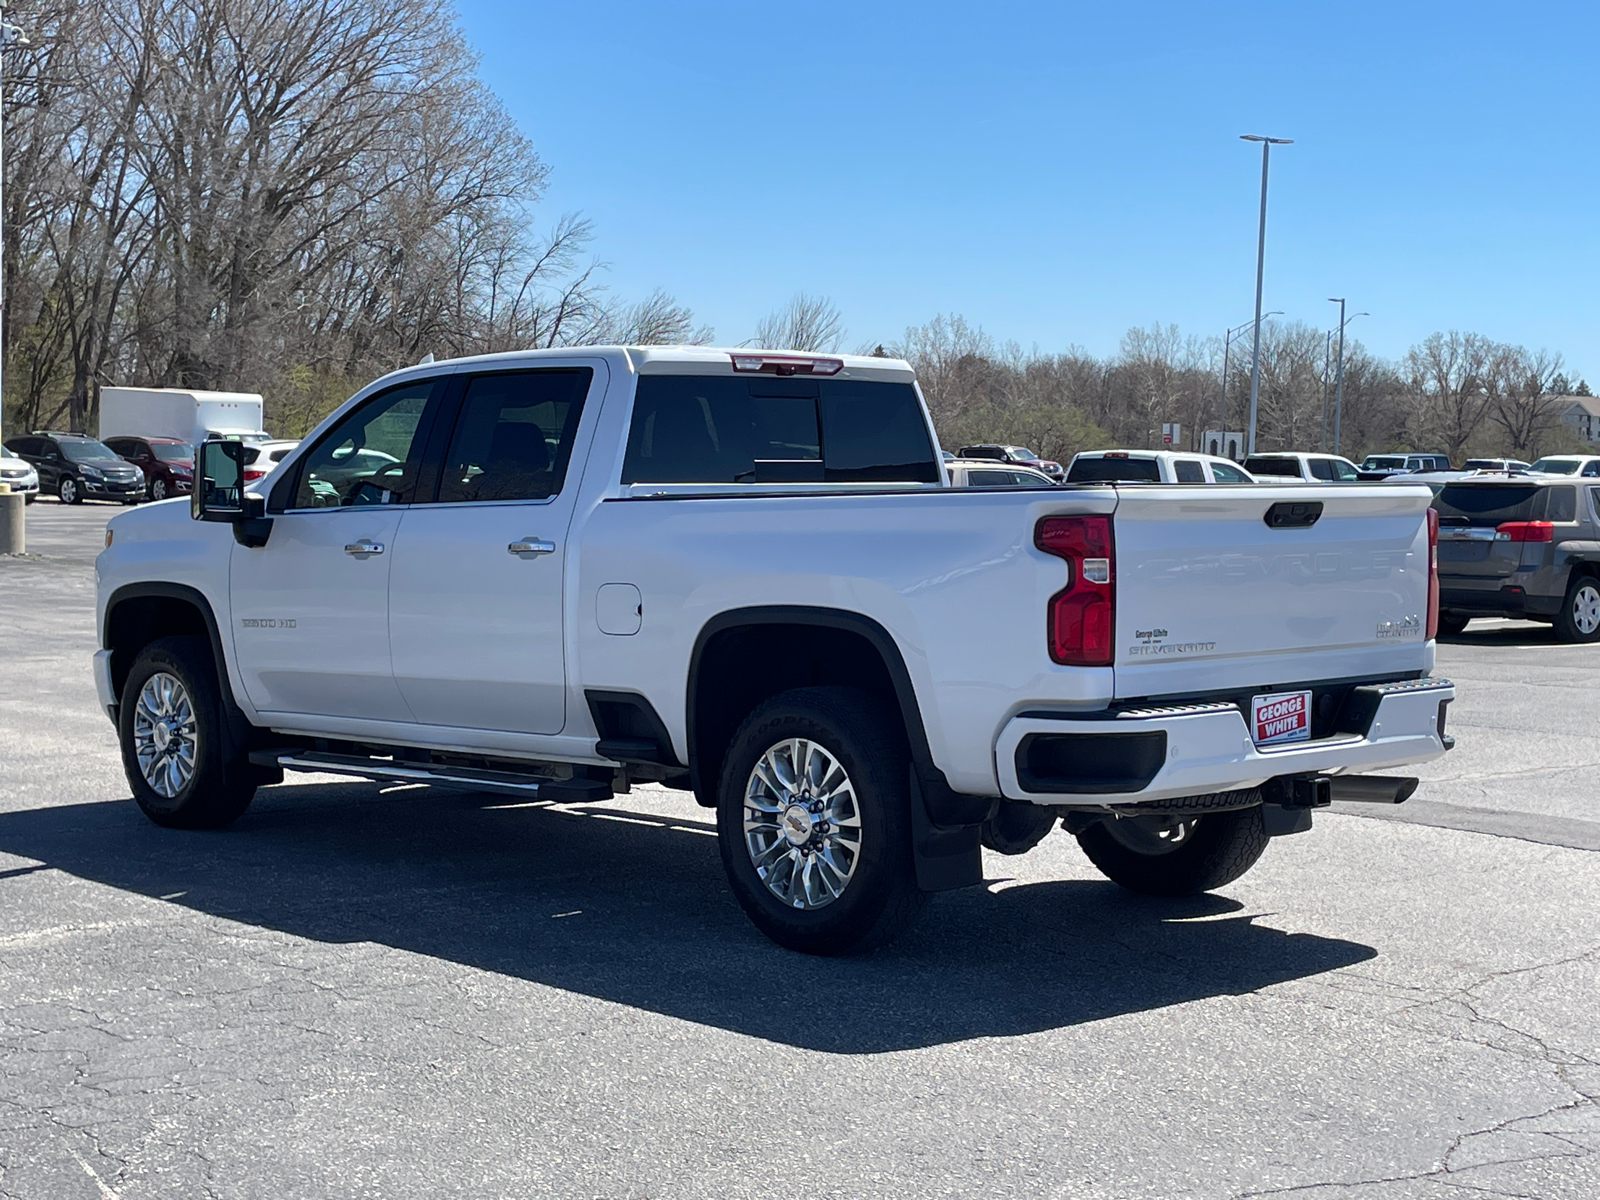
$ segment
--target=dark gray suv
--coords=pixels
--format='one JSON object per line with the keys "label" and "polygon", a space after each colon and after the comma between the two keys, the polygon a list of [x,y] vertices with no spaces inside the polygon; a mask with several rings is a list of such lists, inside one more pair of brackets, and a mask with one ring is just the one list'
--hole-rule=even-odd
{"label": "dark gray suv", "polygon": [[1561,640],[1576,642],[1600,641],[1600,480],[1593,484],[1554,476],[1468,477],[1444,483],[1433,503],[1440,516],[1439,542],[1440,632],[1458,634],[1472,617],[1497,616],[1550,621]]}

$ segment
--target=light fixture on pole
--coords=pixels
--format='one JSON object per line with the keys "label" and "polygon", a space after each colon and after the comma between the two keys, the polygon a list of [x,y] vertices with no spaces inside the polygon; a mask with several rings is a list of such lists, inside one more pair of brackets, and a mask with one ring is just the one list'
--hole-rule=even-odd
{"label": "light fixture on pole", "polygon": [[1340,307],[1340,321],[1338,327],[1338,351],[1336,375],[1336,392],[1334,430],[1334,453],[1339,454],[1341,442],[1342,395],[1342,365],[1344,345],[1344,330],[1347,324],[1358,317],[1372,315],[1365,311],[1345,316],[1346,299],[1342,297],[1337,298],[1328,298],[1330,303],[1338,303]]}
{"label": "light fixture on pole", "polygon": [[[30,44],[27,34],[19,27],[6,23],[0,23],[0,51]],[[0,344],[0,440],[3,440],[3,355],[5,347]],[[0,315],[3,315],[4,298],[3,289],[4,270],[0,270]],[[0,66],[0,112],[3,112],[3,66]],[[3,116],[0,116],[0,145],[3,145]],[[0,180],[3,180],[3,161],[0,161]],[[3,252],[3,237],[0,237],[0,252]],[[0,151],[0,160],[3,160],[3,151]],[[0,213],[3,213],[3,205],[0,205]],[[0,321],[1,329],[4,321]]]}
{"label": "light fixture on pole", "polygon": [[1292,144],[1292,139],[1273,138],[1261,135],[1240,135],[1242,140],[1262,143],[1262,165],[1258,233],[1258,255],[1256,279],[1254,329],[1248,439],[1248,454],[1256,453],[1256,435],[1259,382],[1259,349],[1264,260],[1265,227],[1270,147],[1275,144],[1283,145]]}
{"label": "light fixture on pole", "polygon": [[[1219,400],[1219,434],[1225,435],[1227,431],[1226,407],[1227,399],[1226,386],[1229,367],[1229,352],[1232,338],[1241,331],[1251,326],[1254,321],[1246,321],[1225,332],[1224,358],[1222,366],[1221,389]],[[1262,315],[1262,319],[1277,315],[1284,315],[1280,309]],[[1219,447],[1219,453],[1225,453],[1225,447]]]}

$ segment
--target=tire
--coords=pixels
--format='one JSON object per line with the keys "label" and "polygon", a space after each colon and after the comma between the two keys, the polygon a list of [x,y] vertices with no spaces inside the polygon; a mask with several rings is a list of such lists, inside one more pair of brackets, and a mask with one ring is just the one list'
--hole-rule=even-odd
{"label": "tire", "polygon": [[1438,628],[1439,634],[1443,636],[1458,636],[1464,631],[1471,617],[1442,611],[1439,615]]}
{"label": "tire", "polygon": [[31,505],[37,500],[37,493],[31,493],[26,495],[25,500],[25,505]]}
{"label": "tire", "polygon": [[[718,793],[719,845],[729,884],[742,909],[757,927],[780,946],[808,954],[833,955],[862,952],[887,943],[910,926],[928,898],[917,886],[912,846],[909,755],[898,723],[868,694],[848,688],[822,687],[787,691],[760,704],[736,731],[723,764]],[[811,767],[801,782],[792,770],[797,742]]]}
{"label": "tire", "polygon": [[1130,891],[1154,896],[1186,896],[1220,887],[1239,878],[1257,862],[1268,844],[1259,804],[1248,808],[1179,817],[1150,816],[1107,818],[1078,834],[1078,842],[1091,861],[1108,878]]}
{"label": "tire", "polygon": [[1590,643],[1600,640],[1600,581],[1589,575],[1575,575],[1570,582],[1564,598],[1553,622],[1554,630],[1561,641],[1572,643]]}
{"label": "tire", "polygon": [[229,757],[214,662],[207,640],[197,636],[159,638],[140,651],[123,687],[118,722],[124,770],[135,801],[150,820],[166,828],[213,829],[232,823],[248,808],[260,777],[241,748]]}
{"label": "tire", "polygon": [[82,487],[74,477],[64,476],[58,481],[58,497],[63,504],[75,505],[83,502]]}
{"label": "tire", "polygon": [[150,500],[158,502],[168,498],[168,491],[166,481],[159,477],[151,483],[149,492]]}

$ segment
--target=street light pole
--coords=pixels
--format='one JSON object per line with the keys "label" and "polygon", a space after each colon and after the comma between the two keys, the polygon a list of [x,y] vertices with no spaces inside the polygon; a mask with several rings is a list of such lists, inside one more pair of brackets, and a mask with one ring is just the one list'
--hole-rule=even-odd
{"label": "street light pole", "polygon": [[1322,400],[1322,422],[1321,435],[1319,447],[1322,452],[1327,452],[1328,446],[1328,393],[1329,381],[1327,368],[1332,354],[1332,347],[1333,331],[1328,331],[1325,338],[1324,364],[1322,374],[1323,391]]}
{"label": "street light pole", "polygon": [[1336,392],[1334,434],[1334,453],[1339,454],[1341,439],[1342,397],[1342,365],[1344,345],[1344,330],[1346,325],[1358,317],[1371,314],[1365,311],[1346,317],[1345,312],[1346,301],[1344,297],[1329,298],[1329,302],[1339,303],[1340,309],[1340,322],[1338,328],[1338,354],[1336,380]]}
{"label": "street light pole", "polygon": [[[1232,337],[1251,325],[1252,321],[1246,321],[1226,331],[1219,403],[1219,432],[1224,438],[1223,445],[1219,446],[1219,453],[1226,457],[1226,427],[1227,423],[1226,412],[1226,388],[1229,365],[1229,353]],[[1280,309],[1263,315],[1263,318],[1283,314]]]}
{"label": "street light pole", "polygon": [[[0,51],[30,44],[26,34],[19,27],[6,23],[0,23]],[[0,55],[0,222],[3,222],[3,55]],[[0,330],[4,329],[3,314],[4,310],[3,229],[0,229]],[[4,440],[3,375],[3,357],[6,347],[0,342],[0,441]]]}
{"label": "street light pole", "polygon": [[1255,296],[1255,309],[1248,439],[1248,455],[1256,452],[1257,411],[1259,384],[1259,353],[1261,313],[1264,266],[1264,251],[1270,146],[1274,144],[1292,144],[1292,139],[1273,138],[1260,135],[1241,135],[1241,140],[1260,142],[1262,146],[1262,163],[1258,235],[1258,253]]}

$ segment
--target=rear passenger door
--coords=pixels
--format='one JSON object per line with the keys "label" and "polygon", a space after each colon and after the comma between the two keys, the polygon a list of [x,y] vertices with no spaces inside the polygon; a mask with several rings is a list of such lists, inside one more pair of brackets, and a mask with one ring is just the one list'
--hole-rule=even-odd
{"label": "rear passenger door", "polygon": [[436,497],[406,511],[396,536],[389,592],[389,642],[396,682],[416,721],[427,725],[539,734],[559,734],[565,723],[563,600],[568,530],[584,463],[584,450],[607,379],[603,360],[586,359],[539,369],[473,374],[464,378],[441,461]]}

